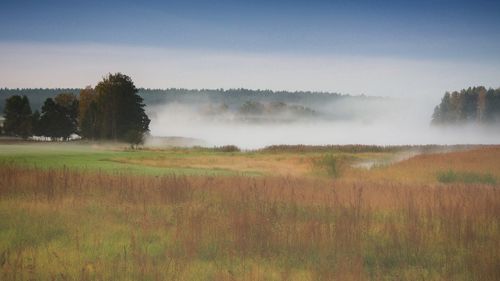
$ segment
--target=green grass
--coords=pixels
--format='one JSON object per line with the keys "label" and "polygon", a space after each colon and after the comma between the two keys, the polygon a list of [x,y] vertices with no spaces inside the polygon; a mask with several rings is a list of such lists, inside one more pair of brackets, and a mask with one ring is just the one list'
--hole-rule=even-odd
{"label": "green grass", "polygon": [[437,180],[442,183],[463,183],[470,184],[477,183],[484,184],[495,185],[497,182],[494,176],[488,173],[484,174],[475,173],[471,172],[458,172],[451,170],[446,171],[437,173]]}
{"label": "green grass", "polygon": [[[15,145],[0,145],[0,163],[5,163],[23,166],[35,167],[43,169],[62,168],[95,171],[95,170],[113,173],[160,175],[176,174],[181,175],[205,175],[218,176],[237,175],[242,173],[230,170],[214,168],[164,167],[156,167],[131,163],[125,163],[125,160],[138,159],[155,159],[164,157],[175,158],[179,158],[208,155],[216,155],[220,154],[227,157],[228,153],[199,148],[200,149],[172,149],[161,151],[139,150],[131,150],[115,147],[93,148],[89,145],[63,144],[17,144]],[[255,172],[247,172],[243,175],[259,175]]]}
{"label": "green grass", "polygon": [[[354,162],[387,157],[393,157],[393,153],[385,152],[365,152],[361,153],[329,152],[314,151],[303,155],[299,152],[287,151],[279,152],[263,150],[249,151],[239,151],[233,146],[209,148],[198,147],[190,148],[171,148],[160,150],[150,150],[146,149],[130,150],[127,146],[114,144],[72,143],[39,143],[22,142],[14,144],[0,144],[0,164],[11,164],[26,167],[34,167],[42,169],[66,168],[71,170],[100,171],[111,173],[152,175],[156,176],[173,174],[184,175],[231,176],[235,175],[254,176],[273,175],[275,171],[264,171],[248,169],[241,170],[229,168],[211,167],[191,167],[187,165],[183,165],[182,161],[163,161],[167,160],[179,160],[189,158],[219,157],[228,159],[234,156],[242,156],[246,159],[261,159],[279,153],[279,157],[283,160],[289,159],[301,154],[305,162],[312,160],[315,164],[309,174],[315,177],[340,177],[342,170]],[[170,162],[172,166],[164,166],[144,163],[149,161],[154,163],[157,159],[159,163]],[[142,164],[140,160],[148,160]]]}
{"label": "green grass", "polygon": [[61,216],[57,212],[45,211],[34,213],[27,210],[19,209],[14,206],[4,206],[7,204],[0,204],[0,251],[5,251],[8,247],[19,248],[35,247],[42,245],[51,241],[60,239],[67,235],[63,220],[61,220]]}

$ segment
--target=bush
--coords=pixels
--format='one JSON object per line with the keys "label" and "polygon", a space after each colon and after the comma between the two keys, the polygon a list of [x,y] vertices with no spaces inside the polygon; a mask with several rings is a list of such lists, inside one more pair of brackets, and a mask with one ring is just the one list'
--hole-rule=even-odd
{"label": "bush", "polygon": [[327,174],[333,177],[338,177],[340,176],[341,164],[341,159],[330,154],[324,156],[320,159],[318,164],[323,167],[326,171]]}
{"label": "bush", "polygon": [[450,183],[458,181],[458,174],[455,172],[451,170],[447,171],[438,173],[437,178],[439,182],[444,183]]}
{"label": "bush", "polygon": [[240,148],[234,145],[223,145],[225,146],[215,147],[213,149],[214,151],[221,152],[240,152]]}
{"label": "bush", "polygon": [[136,148],[139,145],[144,143],[144,135],[141,131],[137,130],[130,130],[126,133],[125,138],[126,142],[130,144],[132,149]]}

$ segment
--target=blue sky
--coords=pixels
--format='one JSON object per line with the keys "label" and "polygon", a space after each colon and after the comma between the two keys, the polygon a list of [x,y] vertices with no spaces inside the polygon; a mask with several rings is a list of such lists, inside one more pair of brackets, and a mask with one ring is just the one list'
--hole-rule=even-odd
{"label": "blue sky", "polygon": [[0,41],[22,41],[63,43],[68,42],[86,42],[199,49],[208,49],[257,52],[282,52],[372,55],[389,55],[407,57],[427,58],[500,59],[500,1],[273,1],[98,1],[2,1],[0,12]]}
{"label": "blue sky", "polygon": [[[0,68],[0,74],[10,68],[18,68],[18,72],[4,76],[0,86],[19,86],[23,81],[12,76],[22,72],[27,59],[44,61],[43,55],[57,61],[58,53],[37,53],[38,46],[53,46],[47,49],[68,48],[61,53],[75,52],[80,56],[92,45],[92,52],[96,52],[95,46],[107,46],[107,52],[114,55],[124,48],[134,48],[129,56],[142,56],[141,48],[153,48],[157,50],[182,50],[188,58],[191,52],[203,60],[205,54],[227,56],[238,54],[245,56],[270,56],[287,65],[291,62],[308,58],[366,58],[370,60],[387,59],[380,64],[397,60],[414,63],[424,62],[456,64],[484,64],[487,69],[500,68],[500,1],[314,1],[135,1],[59,1],[3,0],[0,4],[0,52],[0,62],[9,63]],[[214,84],[197,82],[203,73],[196,69],[191,70],[196,73],[190,86],[188,81],[170,80],[163,84],[156,80],[138,81],[144,86],[154,86],[218,87]],[[239,85],[243,87],[262,88],[289,88],[284,84],[270,85],[257,80],[247,80],[235,83],[220,81],[220,87]],[[25,81],[27,86],[55,86],[51,80]],[[484,81],[470,80],[478,83],[498,85],[488,77],[493,77],[498,73],[489,71]],[[114,71],[116,67],[116,57],[109,61],[110,68],[102,67],[93,71]],[[233,72],[246,67],[242,66],[227,67],[227,72]],[[335,83],[320,88],[326,90],[336,90]],[[313,80],[301,87],[314,88]],[[73,78],[70,82],[75,84],[85,82]],[[84,64],[90,59],[81,58],[80,63]],[[342,90],[349,91],[348,87],[341,86]],[[11,57],[20,57],[18,62]],[[95,73],[96,78],[104,73]],[[353,89],[354,94],[362,90]],[[185,72],[191,71],[186,65]],[[221,67],[221,76],[225,70]]]}

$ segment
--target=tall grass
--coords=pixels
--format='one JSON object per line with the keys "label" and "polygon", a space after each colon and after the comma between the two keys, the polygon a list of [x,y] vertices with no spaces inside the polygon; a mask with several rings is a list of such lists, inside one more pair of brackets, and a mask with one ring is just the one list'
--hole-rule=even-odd
{"label": "tall grass", "polygon": [[3,165],[0,170],[0,280],[327,280],[500,280],[500,244],[500,195],[498,187],[478,184],[410,185],[369,182],[345,182],[334,180],[264,177],[255,178],[241,177],[171,176],[160,177],[81,172],[64,169],[54,170],[41,170]]}

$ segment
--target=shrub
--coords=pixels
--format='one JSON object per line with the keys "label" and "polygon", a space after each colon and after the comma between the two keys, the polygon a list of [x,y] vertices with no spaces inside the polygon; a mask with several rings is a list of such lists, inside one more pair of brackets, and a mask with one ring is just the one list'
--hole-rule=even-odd
{"label": "shrub", "polygon": [[240,152],[240,148],[234,145],[223,145],[225,146],[215,147],[214,146],[214,151],[221,152]]}
{"label": "shrub", "polygon": [[330,154],[327,154],[320,159],[318,163],[320,166],[324,168],[327,174],[333,177],[337,177],[340,176],[340,172],[341,160],[340,158]]}

